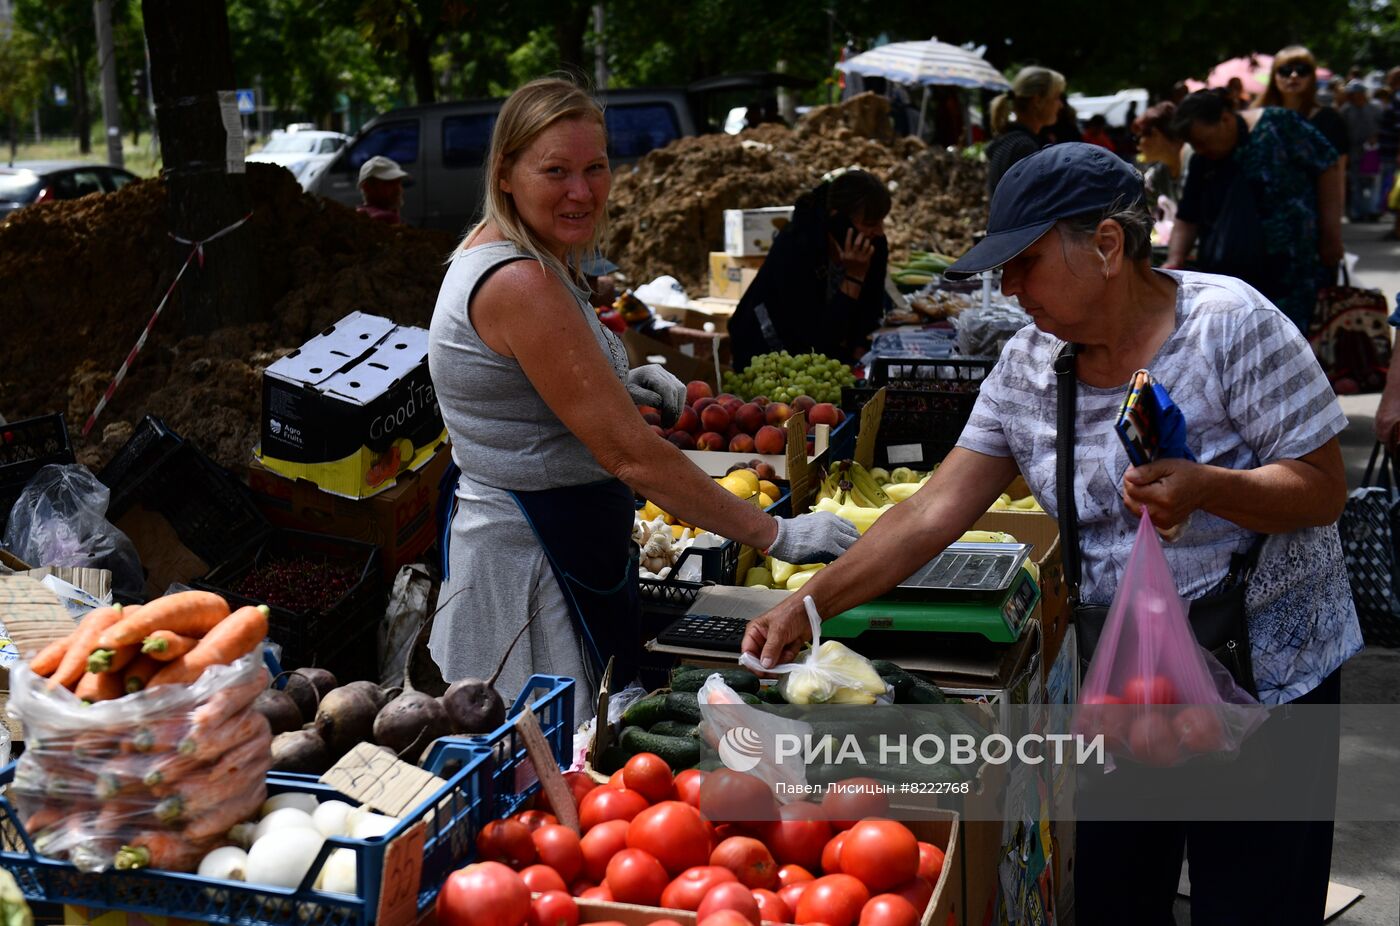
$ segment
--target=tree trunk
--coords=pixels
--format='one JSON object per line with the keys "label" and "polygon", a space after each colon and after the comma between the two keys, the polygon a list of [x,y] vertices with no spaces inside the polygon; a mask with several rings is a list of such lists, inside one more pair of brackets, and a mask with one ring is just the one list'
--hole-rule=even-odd
{"label": "tree trunk", "polygon": [[582,73],[589,73],[593,67],[590,58],[591,47],[585,49],[585,39],[592,14],[591,5],[583,0],[576,0],[556,18],[554,33],[561,61],[566,68]]}
{"label": "tree trunk", "polygon": [[8,127],[10,154],[10,161],[12,162],[17,158],[19,137],[20,129],[18,120],[12,111],[8,118]]}
{"label": "tree trunk", "polygon": [[[142,7],[150,58],[151,82],[167,187],[168,213],[174,236],[201,241],[234,224],[250,212],[250,197],[240,154],[232,166],[228,163],[227,140],[217,92],[236,88],[224,0],[143,0]],[[182,309],[185,334],[204,334],[227,325],[252,321],[260,315],[256,276],[256,257],[251,229],[245,225],[206,245],[203,263],[191,262],[174,296]],[[190,254],[190,244],[171,243],[172,263],[177,270]]]}
{"label": "tree trunk", "polygon": [[431,38],[415,25],[409,25],[406,51],[416,95],[417,102],[421,105],[435,102],[436,92],[430,59],[432,43]]}
{"label": "tree trunk", "polygon": [[86,155],[91,152],[91,129],[85,69],[85,62],[80,59],[74,63],[73,78],[74,84],[73,97],[75,128],[81,154]]}

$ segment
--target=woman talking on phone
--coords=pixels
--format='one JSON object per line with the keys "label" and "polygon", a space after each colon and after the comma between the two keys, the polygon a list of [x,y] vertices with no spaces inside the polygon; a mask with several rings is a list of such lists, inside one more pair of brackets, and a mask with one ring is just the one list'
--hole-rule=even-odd
{"label": "woman talking on phone", "polygon": [[782,350],[795,354],[813,351],[851,363],[864,353],[869,333],[878,327],[883,311],[883,285],[888,258],[883,222],[891,206],[890,194],[882,182],[868,172],[852,168],[798,198],[791,221],[777,236],[761,269],[741,299],[729,327],[735,370],[744,370],[754,356]]}

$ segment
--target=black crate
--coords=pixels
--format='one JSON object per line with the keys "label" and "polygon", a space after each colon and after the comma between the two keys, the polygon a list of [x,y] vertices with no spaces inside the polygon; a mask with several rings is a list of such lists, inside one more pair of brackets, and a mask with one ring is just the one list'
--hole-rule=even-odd
{"label": "black crate", "polygon": [[967,358],[911,358],[879,357],[873,364],[868,381],[876,387],[883,386],[898,389],[952,393],[977,392],[982,382],[995,364],[995,360]]}
{"label": "black crate", "polygon": [[44,466],[54,464],[72,464],[75,459],[63,415],[55,413],[0,425],[0,533],[8,517],[11,509],[27,484]]}
{"label": "black crate", "polygon": [[331,536],[286,529],[273,529],[268,535],[192,584],[224,596],[233,607],[267,603],[244,596],[233,591],[255,567],[298,558],[354,566],[358,579],[339,601],[320,613],[298,613],[270,604],[270,637],[284,648],[280,661],[285,669],[312,666],[328,669],[342,682],[364,679],[378,680],[377,631],[386,607],[388,591],[379,570],[380,549],[374,545]]}
{"label": "black crate", "polygon": [[843,388],[842,406],[853,418],[881,387],[886,389],[885,402],[876,444],[875,464],[882,467],[908,466],[926,470],[941,461],[955,445],[972,412],[982,382],[996,361],[955,358],[923,358],[913,359],[879,358],[874,366],[872,385]]}
{"label": "black crate", "polygon": [[[741,544],[731,540],[718,547],[702,548],[692,546],[683,552],[666,579],[658,580],[639,577],[639,590],[644,601],[687,607],[694,602],[702,588],[712,585],[735,585]],[[701,562],[701,581],[683,580],[676,578],[688,561],[698,557]]]}
{"label": "black crate", "polygon": [[135,428],[131,437],[99,473],[97,478],[111,490],[113,505],[125,505],[124,497],[168,456],[183,444],[183,439],[168,428],[160,418],[148,414]]}
{"label": "black crate", "polygon": [[249,493],[242,483],[203,454],[192,443],[181,441],[113,499],[108,518],[115,521],[138,503],[163,516],[186,547],[210,565],[224,562],[268,532],[271,527],[254,504]]}

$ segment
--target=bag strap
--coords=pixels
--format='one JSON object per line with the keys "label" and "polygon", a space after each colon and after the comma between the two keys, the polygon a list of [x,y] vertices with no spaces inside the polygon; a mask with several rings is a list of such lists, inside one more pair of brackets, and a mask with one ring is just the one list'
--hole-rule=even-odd
{"label": "bag strap", "polygon": [[1061,554],[1068,591],[1068,602],[1071,609],[1078,606],[1082,574],[1077,512],[1074,495],[1074,429],[1077,394],[1077,361],[1078,345],[1066,341],[1056,356],[1054,362],[1057,390],[1056,487]]}
{"label": "bag strap", "polygon": [[[1378,440],[1373,447],[1362,481],[1362,486],[1374,486],[1393,491],[1400,486],[1400,466],[1395,458],[1390,454],[1389,449],[1384,443]],[[1378,457],[1382,464],[1377,468]]]}

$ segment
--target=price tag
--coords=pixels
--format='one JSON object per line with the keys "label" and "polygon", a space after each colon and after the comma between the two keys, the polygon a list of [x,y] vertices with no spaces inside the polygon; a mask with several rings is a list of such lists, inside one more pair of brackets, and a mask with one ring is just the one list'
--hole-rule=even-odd
{"label": "price tag", "polygon": [[321,777],[320,781],[384,814],[401,818],[407,811],[418,807],[445,785],[446,781],[416,766],[403,762],[376,746],[360,742]]}
{"label": "price tag", "polygon": [[814,497],[816,488],[807,458],[806,427],[805,412],[796,412],[787,421],[786,467],[791,497],[790,501],[793,517],[807,512]]}
{"label": "price tag", "polygon": [[532,707],[528,707],[516,717],[515,725],[526,747],[527,754],[544,792],[549,798],[560,824],[574,830],[579,831],[577,811],[569,785],[565,781],[550,747],[539,725]]}
{"label": "price tag", "polygon": [[377,921],[382,926],[411,926],[418,918],[417,904],[421,881],[423,858],[426,836],[426,824],[420,821],[395,839],[386,848],[382,872]]}
{"label": "price tag", "polygon": [[868,402],[862,407],[854,457],[855,461],[868,470],[874,467],[874,453],[886,398],[886,388],[882,386]]}

